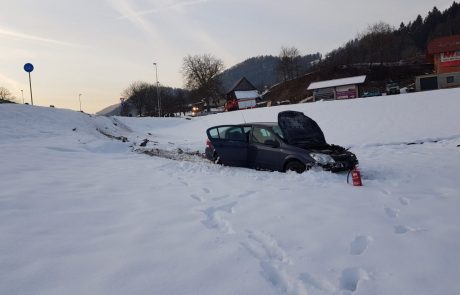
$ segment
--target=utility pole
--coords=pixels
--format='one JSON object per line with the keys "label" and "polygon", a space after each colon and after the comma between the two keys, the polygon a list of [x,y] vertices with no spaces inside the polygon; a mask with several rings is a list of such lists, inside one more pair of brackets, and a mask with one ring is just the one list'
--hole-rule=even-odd
{"label": "utility pole", "polygon": [[22,99],[23,105],[24,103],[24,98],[23,91],[21,88]]}
{"label": "utility pole", "polygon": [[158,116],[161,117],[161,101],[159,85],[158,77],[157,64],[156,62],[152,64],[155,66],[156,76],[157,95],[158,105]]}
{"label": "utility pole", "polygon": [[80,112],[82,112],[81,105],[81,98],[80,98],[82,94],[80,93],[78,96],[79,100],[80,110]]}

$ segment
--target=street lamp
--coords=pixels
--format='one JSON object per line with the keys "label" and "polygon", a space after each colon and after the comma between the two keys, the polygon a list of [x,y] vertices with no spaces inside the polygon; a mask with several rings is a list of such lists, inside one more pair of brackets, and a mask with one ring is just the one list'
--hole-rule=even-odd
{"label": "street lamp", "polygon": [[23,91],[21,88],[22,99],[23,105],[24,103],[24,98]]}
{"label": "street lamp", "polygon": [[80,98],[82,94],[80,93],[78,96],[79,100],[80,110],[80,112],[82,112],[81,105],[81,98]]}
{"label": "street lamp", "polygon": [[161,117],[161,102],[159,86],[158,75],[157,67],[157,63],[156,62],[152,64],[155,66],[156,76],[157,92],[158,108],[158,116]]}

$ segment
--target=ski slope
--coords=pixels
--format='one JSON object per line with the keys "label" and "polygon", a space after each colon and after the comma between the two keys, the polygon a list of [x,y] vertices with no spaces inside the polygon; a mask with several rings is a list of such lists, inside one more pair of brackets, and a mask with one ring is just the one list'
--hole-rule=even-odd
{"label": "ski slope", "polygon": [[[74,111],[19,105],[0,105],[0,294],[456,294],[460,286],[460,234],[458,209],[460,205],[460,89],[394,96],[274,107],[219,114],[187,120],[183,118],[111,118],[92,116]],[[346,183],[346,175],[312,171],[299,175],[218,166],[197,157],[180,161],[148,156],[133,150],[204,151],[205,129],[215,125],[260,121],[276,121],[277,112],[288,109],[301,111],[316,120],[323,130],[328,142],[348,146],[359,157],[365,187],[356,188]],[[144,148],[139,146],[145,139],[149,140]]]}

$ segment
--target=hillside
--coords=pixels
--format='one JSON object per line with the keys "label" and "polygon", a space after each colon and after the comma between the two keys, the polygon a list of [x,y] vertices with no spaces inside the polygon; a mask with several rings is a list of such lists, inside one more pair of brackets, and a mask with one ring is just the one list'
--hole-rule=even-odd
{"label": "hillside", "polygon": [[[459,224],[460,120],[460,88],[395,96],[293,105],[216,114],[187,120],[183,118],[155,118],[99,117],[62,109],[4,104],[0,105],[0,234],[0,294],[263,294],[421,294],[451,294],[458,290],[460,233]],[[312,170],[301,175],[218,166],[188,152],[205,150],[206,128],[216,125],[240,123],[244,121],[274,121],[279,111],[288,109],[301,111],[316,120],[323,130],[328,142],[346,146],[358,156],[365,187],[354,187],[346,183],[346,175]],[[164,152],[162,157],[151,157],[134,150]],[[176,160],[166,159],[174,153],[183,157]],[[145,148],[139,145],[149,138]]]}
{"label": "hillside", "polygon": [[423,17],[419,14],[415,19],[407,24],[401,23],[399,27],[395,28],[382,22],[372,25],[363,32],[340,47],[328,53],[318,66],[331,72],[334,72],[335,68],[341,65],[348,65],[358,63],[379,63],[404,61],[419,62],[423,63],[426,59],[426,50],[428,42],[434,38],[444,36],[455,35],[460,34],[460,4],[454,1],[450,7],[444,11],[440,11],[435,7]]}
{"label": "hillside", "polygon": [[[245,77],[260,90],[262,90],[266,87],[269,87],[279,82],[280,80],[278,72],[278,66],[281,58],[269,55],[264,56],[252,57],[226,70],[219,76],[222,82],[225,92],[229,91],[232,86],[243,77]],[[300,70],[301,74],[306,73],[311,67],[311,62],[318,60],[321,56],[318,54],[307,55],[303,56],[299,59]]]}
{"label": "hillside", "polygon": [[120,113],[120,104],[118,103],[113,105],[112,105],[105,108],[96,113],[96,115],[111,116],[119,115]]}

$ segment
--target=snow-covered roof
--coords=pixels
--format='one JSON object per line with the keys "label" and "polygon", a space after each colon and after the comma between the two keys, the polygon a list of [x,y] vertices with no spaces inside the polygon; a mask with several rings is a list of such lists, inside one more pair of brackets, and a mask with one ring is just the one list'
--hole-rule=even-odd
{"label": "snow-covered roof", "polygon": [[235,95],[237,99],[257,98],[258,96],[259,98],[259,94],[257,90],[250,90],[248,91],[235,91]]}
{"label": "snow-covered roof", "polygon": [[366,78],[365,74],[361,76],[349,77],[347,78],[330,80],[311,83],[308,88],[308,90],[320,89],[325,88],[340,86],[347,85],[360,84],[364,83],[366,79]]}

